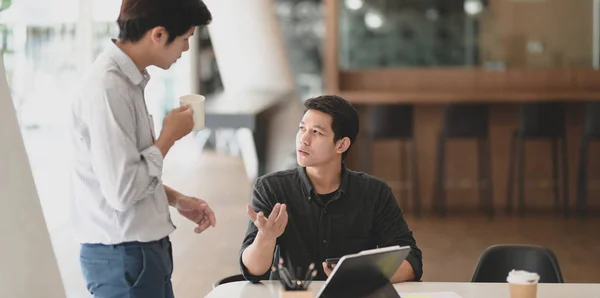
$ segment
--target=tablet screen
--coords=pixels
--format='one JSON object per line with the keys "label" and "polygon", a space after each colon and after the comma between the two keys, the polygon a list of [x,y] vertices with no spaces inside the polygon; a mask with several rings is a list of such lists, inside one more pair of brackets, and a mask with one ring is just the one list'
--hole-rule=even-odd
{"label": "tablet screen", "polygon": [[380,248],[361,252],[357,254],[349,255],[342,257],[325,283],[317,297],[323,298],[346,297],[399,297],[390,282],[391,277],[398,269],[403,261],[408,255],[410,251],[410,247],[391,246],[393,247]]}

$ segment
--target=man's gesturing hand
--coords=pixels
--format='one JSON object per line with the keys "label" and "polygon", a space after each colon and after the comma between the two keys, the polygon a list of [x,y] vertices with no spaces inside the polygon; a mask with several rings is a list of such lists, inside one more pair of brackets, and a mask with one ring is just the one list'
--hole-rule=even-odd
{"label": "man's gesturing hand", "polygon": [[247,213],[250,218],[259,230],[259,234],[263,237],[267,239],[275,239],[282,235],[285,230],[288,220],[288,215],[286,209],[286,205],[284,204],[277,203],[274,207],[271,213],[267,219],[263,212],[256,213],[253,208],[249,205],[247,205]]}

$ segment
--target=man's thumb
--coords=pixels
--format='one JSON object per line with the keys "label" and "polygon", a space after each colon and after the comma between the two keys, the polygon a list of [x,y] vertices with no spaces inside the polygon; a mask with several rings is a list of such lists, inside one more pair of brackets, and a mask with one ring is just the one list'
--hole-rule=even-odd
{"label": "man's thumb", "polygon": [[257,217],[257,215],[255,211],[253,209],[248,203],[246,206],[246,212],[251,219],[252,221],[256,221]]}

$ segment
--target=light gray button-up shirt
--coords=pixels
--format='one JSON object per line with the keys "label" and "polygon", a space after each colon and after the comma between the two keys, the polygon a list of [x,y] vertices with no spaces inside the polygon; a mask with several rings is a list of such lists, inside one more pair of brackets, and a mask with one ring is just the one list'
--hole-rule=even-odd
{"label": "light gray button-up shirt", "polygon": [[132,60],[112,42],[96,60],[84,78],[73,104],[70,122],[70,134],[73,147],[72,157],[71,184],[72,222],[76,238],[82,243],[115,244],[132,241],[148,242],[160,239],[172,233],[175,228],[170,218],[168,202],[161,179],[163,160],[161,152],[154,144],[155,138],[152,118],[148,113],[144,98],[144,89],[150,78],[149,74],[145,71],[140,72]]}

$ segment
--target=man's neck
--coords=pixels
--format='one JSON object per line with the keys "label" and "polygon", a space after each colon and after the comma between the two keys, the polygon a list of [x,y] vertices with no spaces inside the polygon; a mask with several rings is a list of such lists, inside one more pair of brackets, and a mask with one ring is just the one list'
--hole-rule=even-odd
{"label": "man's neck", "polygon": [[144,70],[151,64],[147,62],[148,60],[146,52],[142,49],[145,48],[138,43],[125,42],[116,40],[118,41],[114,41],[115,45],[121,49],[134,63],[140,72]]}
{"label": "man's neck", "polygon": [[335,191],[339,188],[341,181],[341,162],[333,162],[333,163],[316,167],[307,167],[306,170],[307,175],[313,186],[315,190],[318,194],[327,194],[331,193]]}

